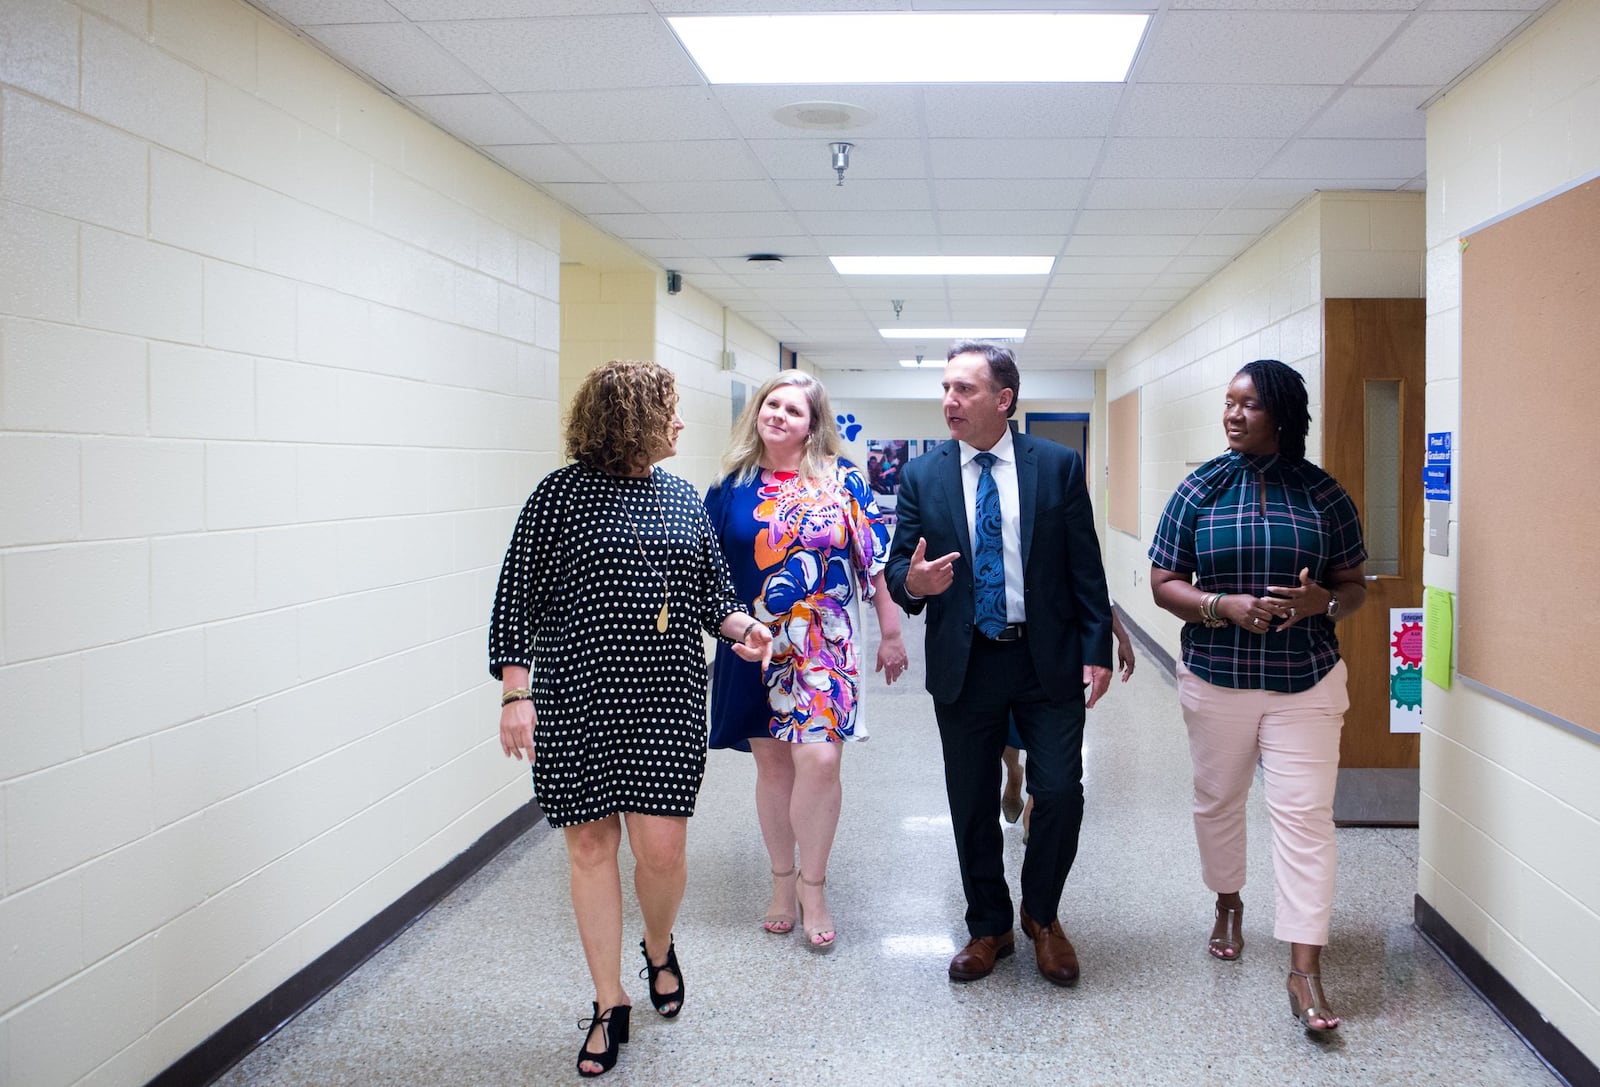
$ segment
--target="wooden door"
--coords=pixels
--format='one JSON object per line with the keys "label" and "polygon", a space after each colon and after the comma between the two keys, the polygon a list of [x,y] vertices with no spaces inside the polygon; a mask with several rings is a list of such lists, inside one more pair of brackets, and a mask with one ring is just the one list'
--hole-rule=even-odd
{"label": "wooden door", "polygon": [[1418,768],[1419,735],[1390,733],[1389,694],[1390,608],[1421,608],[1424,541],[1422,479],[1425,384],[1425,305],[1422,299],[1327,299],[1324,303],[1323,467],[1348,490],[1360,513],[1369,553],[1366,603],[1360,611],[1337,625],[1338,638],[1349,673],[1350,708],[1341,739],[1341,768]]}

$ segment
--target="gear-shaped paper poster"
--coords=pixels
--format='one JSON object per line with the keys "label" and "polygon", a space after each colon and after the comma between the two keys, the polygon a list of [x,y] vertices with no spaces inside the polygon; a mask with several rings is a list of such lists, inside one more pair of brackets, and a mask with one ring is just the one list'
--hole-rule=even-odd
{"label": "gear-shaped paper poster", "polygon": [[1423,656],[1423,610],[1419,609],[1390,609],[1389,675],[1390,733],[1417,733],[1421,731],[1422,703],[1421,667]]}

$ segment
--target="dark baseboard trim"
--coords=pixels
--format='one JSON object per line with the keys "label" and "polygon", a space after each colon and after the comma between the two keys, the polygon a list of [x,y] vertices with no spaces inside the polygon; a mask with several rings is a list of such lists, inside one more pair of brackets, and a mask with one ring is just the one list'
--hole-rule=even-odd
{"label": "dark baseboard trim", "polygon": [[1419,894],[1414,898],[1414,918],[1417,929],[1457,973],[1519,1037],[1559,1080],[1571,1087],[1600,1087],[1600,1069],[1530,1003]]}
{"label": "dark baseboard trim", "polygon": [[304,1011],[412,925],[510,843],[543,820],[543,812],[532,799],[491,828],[458,855],[367,922],[230,1021],[149,1082],[148,1087],[192,1087],[212,1083],[303,1011]]}
{"label": "dark baseboard trim", "polygon": [[1147,632],[1131,619],[1128,613],[1122,607],[1114,605],[1114,609],[1130,637],[1137,645],[1142,654],[1162,669],[1169,680],[1175,679],[1176,662]]}

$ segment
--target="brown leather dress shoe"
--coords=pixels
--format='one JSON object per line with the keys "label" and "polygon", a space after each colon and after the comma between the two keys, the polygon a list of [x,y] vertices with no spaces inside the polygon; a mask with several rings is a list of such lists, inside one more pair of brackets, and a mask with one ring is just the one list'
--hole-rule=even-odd
{"label": "brown leather dress shoe", "polygon": [[973,939],[951,960],[948,971],[950,979],[960,981],[976,980],[987,976],[992,972],[998,959],[1012,955],[1015,948],[1014,934],[1009,931],[1002,935],[979,937]]}
{"label": "brown leather dress shoe", "polygon": [[1072,942],[1066,937],[1058,919],[1047,926],[1041,926],[1028,915],[1025,909],[1020,909],[1021,924],[1025,934],[1034,941],[1038,969],[1041,975],[1054,984],[1069,987],[1077,983],[1079,976],[1079,964]]}

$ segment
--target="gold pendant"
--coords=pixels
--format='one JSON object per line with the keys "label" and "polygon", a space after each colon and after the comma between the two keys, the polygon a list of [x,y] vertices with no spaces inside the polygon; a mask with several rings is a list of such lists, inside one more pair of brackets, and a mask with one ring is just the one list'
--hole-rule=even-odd
{"label": "gold pendant", "polygon": [[665,599],[656,620],[656,628],[658,632],[665,633],[668,628],[669,619],[668,606]]}

